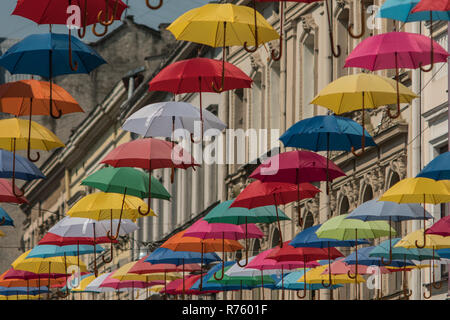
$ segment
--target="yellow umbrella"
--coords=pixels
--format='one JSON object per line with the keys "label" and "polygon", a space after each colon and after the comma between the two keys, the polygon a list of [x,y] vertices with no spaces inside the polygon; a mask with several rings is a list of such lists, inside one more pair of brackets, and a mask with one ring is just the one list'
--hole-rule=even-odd
{"label": "yellow umbrella", "polygon": [[[365,148],[364,119],[364,110],[397,103],[397,92],[396,81],[386,77],[370,74],[361,73],[353,75],[344,76],[332,82],[319,92],[319,93],[310,103],[322,106],[327,108],[338,114],[354,111],[362,109],[362,125],[363,129],[362,136],[362,152]],[[406,87],[400,84],[399,87],[399,97],[401,103],[409,103],[418,96]],[[357,154],[352,150],[355,155]]]}
{"label": "yellow umbrella", "polygon": [[126,264],[112,273],[110,277],[122,281],[143,281],[145,282],[161,280],[172,280],[182,278],[181,274],[177,272],[167,273],[155,273],[141,274],[129,273],[129,271],[138,261],[134,261]]}
{"label": "yellow umbrella", "polygon": [[[385,192],[379,200],[382,201],[388,201],[400,203],[424,203],[424,230],[425,228],[426,213],[425,206],[426,203],[435,204],[450,202],[450,180],[441,180],[437,181],[429,178],[406,178],[397,183]],[[418,248],[424,248],[426,245],[426,239],[428,239],[422,231],[423,239],[423,245],[419,246],[417,240],[414,245]]]}
{"label": "yellow umbrella", "polygon": [[[177,18],[167,29],[174,35],[176,39],[198,43],[214,47],[223,47],[222,61],[225,62],[225,47],[230,46],[239,46],[243,45],[248,52],[255,52],[259,44],[274,40],[279,39],[279,35],[271,25],[266,21],[262,15],[258,13],[254,13],[251,7],[235,5],[227,3],[228,4],[207,4],[201,7],[190,10]],[[219,89],[214,82],[211,87],[217,92],[223,91],[224,75],[224,63],[222,63],[222,84]],[[248,42],[255,44],[255,48],[250,50],[247,46]]]}
{"label": "yellow umbrella", "polygon": [[23,192],[19,195],[15,189],[15,154],[16,150],[27,150],[27,156],[30,161],[35,162],[40,159],[40,154],[38,151],[36,159],[31,158],[31,149],[36,149],[48,151],[57,148],[65,146],[59,138],[49,130],[36,122],[14,118],[8,119],[0,120],[0,149],[7,150],[13,152],[12,190],[17,197],[23,196]]}

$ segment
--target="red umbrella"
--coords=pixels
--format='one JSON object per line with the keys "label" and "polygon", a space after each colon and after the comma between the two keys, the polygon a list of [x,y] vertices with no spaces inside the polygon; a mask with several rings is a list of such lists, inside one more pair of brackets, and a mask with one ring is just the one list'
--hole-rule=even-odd
{"label": "red umbrella", "polygon": [[18,197],[13,193],[19,194],[17,195],[23,194],[20,189],[15,186],[14,187],[14,192],[13,191],[13,187],[10,181],[6,179],[1,178],[0,181],[0,202],[5,202],[22,204],[23,203],[28,203],[28,200],[24,197]]}
{"label": "red umbrella", "polygon": [[[308,261],[320,260],[325,259],[334,259],[345,256],[334,247],[326,248],[300,247],[296,248],[290,245],[288,240],[283,247],[273,250],[267,257],[267,259],[273,259],[279,262],[288,261],[299,261],[303,260],[304,275],[306,276],[306,266]],[[305,298],[307,290],[306,279],[305,277],[304,286],[304,294],[302,295],[297,294],[299,298]]]}
{"label": "red umbrella", "polygon": [[[299,183],[310,182],[327,181],[327,193],[328,191],[328,182],[346,174],[337,166],[326,158],[316,153],[308,151],[291,151],[278,154],[268,159],[255,170],[249,177],[257,179],[263,182],[282,182],[291,183],[297,185],[297,193],[300,193]],[[298,195],[297,202],[299,224],[301,227],[302,223],[299,201],[301,197]]]}
{"label": "red umbrella", "polygon": [[175,168],[186,169],[190,167],[201,166],[196,164],[194,158],[185,150],[180,146],[165,140],[150,138],[136,140],[122,144],[106,155],[101,162],[115,167],[136,167],[148,170],[150,175],[149,180],[148,212],[142,212],[140,207],[138,212],[142,215],[147,215],[150,213],[151,187],[151,173],[153,169],[168,168],[172,168],[172,172],[171,181],[173,182]]}
{"label": "red umbrella", "polygon": [[[179,61],[169,65],[159,72],[149,83],[149,91],[164,91],[171,92],[175,94],[199,92],[200,100],[200,118],[203,125],[202,106],[202,92],[216,92],[213,88],[213,84],[217,88],[222,82],[223,91],[244,88],[250,88],[253,80],[245,74],[242,70],[230,63],[221,61],[207,58],[202,58],[198,57],[196,58]],[[222,74],[222,68],[224,68],[224,72]],[[202,141],[203,139],[203,131],[202,133]]]}
{"label": "red umbrella", "polygon": [[263,182],[256,180],[248,185],[236,198],[230,206],[230,207],[242,207],[250,209],[270,205],[275,205],[277,214],[278,227],[280,234],[280,246],[282,247],[283,243],[280,223],[278,215],[278,205],[286,204],[298,200],[298,199],[313,198],[320,190],[309,183],[301,183],[297,185],[289,183],[277,182]]}
{"label": "red umbrella", "polygon": [[[55,24],[60,25],[67,25],[70,17],[72,13],[68,13],[68,7],[72,5],[77,5],[82,13],[82,22],[79,26],[78,34],[81,39],[85,36],[86,26],[94,24],[92,30],[95,35],[100,37],[106,34],[108,30],[108,26],[112,24],[114,20],[120,20],[122,13],[128,6],[120,0],[111,1],[107,0],[42,0],[18,0],[12,15],[21,16],[35,22],[40,25],[49,23],[51,31],[51,25]],[[79,68],[77,62],[73,63],[72,59],[71,40],[71,30],[69,27],[69,63],[72,70],[75,71]],[[96,23],[99,22],[106,27],[103,33],[96,32]],[[109,11],[113,11],[110,18]]]}
{"label": "red umbrella", "polygon": [[445,216],[432,225],[432,226],[425,231],[425,234],[433,234],[440,235],[444,237],[449,237],[450,235],[450,216]]}

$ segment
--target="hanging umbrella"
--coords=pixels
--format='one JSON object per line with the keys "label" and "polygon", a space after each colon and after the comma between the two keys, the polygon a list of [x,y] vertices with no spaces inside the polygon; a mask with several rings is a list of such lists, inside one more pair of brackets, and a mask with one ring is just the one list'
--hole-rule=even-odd
{"label": "hanging umbrella", "polygon": [[[438,285],[434,283],[435,281],[435,276],[433,271],[434,265],[434,261],[436,258],[436,249],[443,249],[450,248],[450,237],[444,237],[440,235],[434,234],[428,234],[424,233],[424,229],[420,229],[413,232],[404,237],[398,241],[394,248],[401,247],[409,249],[417,248],[421,249],[425,248],[432,249],[432,254],[430,270],[430,279],[431,283],[428,296],[425,291],[422,296],[426,299],[430,299],[432,294],[432,287],[439,289],[443,284]],[[417,244],[420,240],[418,239],[423,239],[424,245],[422,246],[417,246]],[[414,260],[420,260],[419,258]]]}
{"label": "hanging umbrella", "polygon": [[248,185],[236,198],[233,202],[230,207],[242,207],[250,209],[271,205],[275,205],[277,216],[278,227],[280,234],[280,246],[283,246],[281,227],[277,206],[289,203],[299,199],[312,198],[321,191],[309,183],[301,183],[297,185],[289,183],[273,182],[263,182],[256,180]]}
{"label": "hanging umbrella", "polygon": [[[12,14],[23,17],[35,22],[39,25],[45,24],[52,25],[67,25],[68,16],[67,11],[68,6],[75,5],[79,7],[82,14],[81,21],[78,32],[79,37],[82,38],[85,36],[87,26],[93,25],[92,32],[97,36],[102,36],[106,34],[108,30],[108,26],[116,20],[120,20],[122,13],[128,7],[120,0],[115,0],[114,3],[107,0],[71,0],[67,1],[49,0],[19,0]],[[78,61],[73,62],[71,53],[72,43],[73,42],[69,41],[69,62],[72,70],[76,71],[78,68]],[[96,32],[96,23],[99,22],[106,27],[103,33]],[[71,37],[71,30],[69,27],[69,40]],[[109,10],[113,11],[109,18]],[[106,13],[103,15],[103,10]]]}
{"label": "hanging umbrella", "polygon": [[345,173],[337,166],[326,158],[313,152],[307,151],[297,151],[284,152],[271,157],[258,166],[249,177],[264,182],[284,182],[297,185],[297,190],[298,194],[297,201],[297,205],[299,224],[301,227],[303,225],[301,216],[300,201],[300,183],[326,181],[328,187],[328,182],[340,177],[345,176]]}
{"label": "hanging umbrella", "polygon": [[219,93],[224,90],[225,74],[225,48],[229,46],[244,46],[248,52],[247,44],[253,42],[256,48],[251,51],[256,51],[257,45],[280,38],[278,34],[262,15],[258,13],[254,14],[252,9],[246,6],[240,6],[228,3],[224,4],[212,4],[212,3],[191,10],[178,17],[167,29],[174,35],[177,40],[181,40],[193,42],[214,47],[222,47],[222,69],[221,84],[219,88],[212,82],[212,89]]}
{"label": "hanging umbrella", "polygon": [[[397,222],[412,220],[430,219],[434,217],[430,213],[426,212],[424,217],[423,212],[424,208],[418,204],[404,203],[406,204],[400,204],[388,201],[378,201],[378,199],[374,199],[363,203],[359,206],[348,215],[347,219],[359,219],[363,221],[377,221],[388,220],[390,226],[392,221]],[[383,265],[389,265],[392,260],[391,254],[387,262],[382,258]],[[390,234],[388,239],[392,239],[392,234]]]}
{"label": "hanging umbrella", "polygon": [[[74,99],[60,87],[53,84],[53,77],[66,74],[83,73],[87,74],[102,64],[107,62],[93,49],[74,37],[69,38],[73,48],[71,52],[68,51],[68,38],[62,34],[47,33],[49,34],[35,34],[28,36],[8,49],[0,58],[0,65],[7,69],[11,74],[25,74],[38,75],[49,80],[49,86],[47,82],[40,82],[47,92],[45,96],[46,101],[38,101],[36,106],[36,96],[25,96],[22,98],[30,98],[30,102],[26,101],[26,105],[19,105],[23,110],[25,106],[29,106],[29,111],[22,110],[22,115],[40,114],[49,115],[54,119],[58,119],[64,114],[75,112],[84,112],[76,103],[75,108],[71,106],[64,100],[60,101],[54,101],[53,97],[55,96],[61,100],[61,92],[72,100]],[[69,54],[75,56],[76,60],[80,62],[79,68],[74,71],[65,63],[69,58]],[[32,105],[31,98],[34,98],[34,105],[37,110],[33,114],[31,106]],[[66,105],[61,105],[64,101]]]}
{"label": "hanging umbrella", "polygon": [[0,178],[0,202],[5,202],[22,204],[23,203],[28,203],[28,200],[23,195],[20,195],[21,191],[18,187],[13,188],[11,183],[9,180]]}
{"label": "hanging umbrella", "polygon": [[430,39],[420,34],[404,32],[389,32],[370,37],[359,43],[347,58],[344,67],[353,67],[362,68],[373,71],[396,68],[396,87],[397,95],[396,99],[397,109],[397,113],[393,116],[388,107],[387,111],[390,118],[396,118],[400,116],[400,108],[401,96],[399,80],[399,68],[406,68],[415,69],[420,67],[423,72],[424,70],[421,66],[431,64],[431,69],[434,62],[446,62],[449,54],[445,49],[431,39],[431,49],[427,44]]}
{"label": "hanging umbrella", "polygon": [[[413,99],[418,97],[411,90],[389,78],[371,74],[360,73],[341,77],[327,85],[310,103],[319,105],[325,107],[338,114],[354,111],[362,109],[362,139],[361,143],[363,153],[365,149],[364,110],[396,103],[398,98],[401,103],[410,103]],[[353,154],[359,155],[353,151]],[[398,84],[398,90],[396,89]]]}
{"label": "hanging umbrella", "polygon": [[[114,193],[123,194],[122,203],[122,208],[123,208],[126,195],[130,195],[142,198],[149,196],[149,177],[141,171],[131,168],[125,167],[117,168],[107,167],[95,172],[83,180],[81,184],[96,188],[107,193]],[[170,195],[161,183],[155,178],[151,176],[151,189],[152,193],[151,197],[161,199],[170,200]],[[117,229],[115,236],[110,234],[109,237],[114,240],[118,238],[119,229]]]}
{"label": "hanging umbrella", "polygon": [[[350,247],[363,244],[367,244],[370,243],[366,240],[361,239],[353,240],[340,240],[328,238],[319,238],[315,232],[323,225],[321,224],[304,229],[304,230],[299,233],[291,240],[290,245],[296,248],[301,247],[323,248],[327,248],[329,254],[328,259],[328,265],[331,266],[331,247]],[[331,273],[329,273],[329,280],[327,285],[325,281],[322,282],[322,286],[331,290],[333,290],[331,283]]]}
{"label": "hanging umbrella", "polygon": [[218,118],[213,114],[207,110],[199,109],[191,104],[184,102],[163,102],[151,104],[142,108],[126,119],[122,129],[147,137],[165,137],[170,138],[173,142],[175,139],[175,130],[189,131],[192,142],[196,126],[196,122],[201,121],[202,139],[204,131],[211,132],[209,135],[219,135],[227,126]]}
{"label": "hanging umbrella", "polygon": [[[159,91],[172,92],[173,94],[190,93],[198,92],[200,99],[200,119],[203,123],[202,96],[202,92],[215,92],[210,85],[214,82],[216,89],[221,81],[221,70],[222,62],[218,60],[198,57],[190,59],[178,61],[162,69],[149,83],[149,91]],[[253,80],[245,74],[242,70],[230,63],[224,62],[224,82],[223,91],[244,88],[250,88]],[[203,125],[202,126],[202,134],[203,132]]]}
{"label": "hanging umbrella", "polygon": [[[178,145],[174,147],[173,143],[158,139],[148,138],[146,139],[141,139],[122,144],[114,149],[103,158],[101,162],[115,167],[136,167],[148,170],[150,176],[153,169],[170,168],[172,169],[171,181],[173,182],[174,176],[174,168],[186,169],[190,167],[200,166],[193,158],[189,153]],[[142,215],[148,215],[150,211],[144,211],[139,207],[139,213]],[[151,196],[151,186],[149,183],[149,193]],[[147,203],[150,205],[150,196]]]}
{"label": "hanging umbrella", "polygon": [[[357,219],[346,219],[349,214],[344,214],[332,218],[325,222],[316,232],[317,236],[320,238],[330,238],[340,240],[370,239],[386,236],[390,234],[396,235],[396,231],[390,227],[390,225],[383,221],[369,221],[365,222]],[[358,275],[358,261],[356,261],[355,271]],[[355,248],[356,256],[358,251],[358,247],[356,244]],[[349,277],[356,280],[356,277],[349,274]]]}
{"label": "hanging umbrella", "polygon": [[0,208],[0,226],[13,226],[14,228],[14,222],[13,220],[7,213],[3,208]]}
{"label": "hanging umbrella", "polygon": [[[250,209],[238,207],[231,207],[231,205],[235,199],[232,199],[219,204],[210,211],[203,219],[209,223],[230,223],[239,225],[251,223],[272,223],[279,220],[291,220],[280,210],[274,206],[267,206]],[[245,253],[246,257],[245,261],[248,261],[248,247],[246,242],[246,248]],[[244,265],[240,267],[246,266]]]}
{"label": "hanging umbrella", "polygon": [[[424,229],[426,229],[425,223],[426,215],[425,204],[427,203],[436,204],[450,202],[450,182],[446,180],[437,181],[427,178],[407,178],[398,182],[384,193],[380,199],[382,201],[391,201],[399,203],[423,203],[424,211],[423,215],[424,225]],[[418,248],[424,248],[426,244],[425,234],[424,233],[423,245],[416,244]]]}
{"label": "hanging umbrella", "polygon": [[[245,230],[239,225],[224,223],[209,223],[203,219],[200,219],[187,229],[184,236],[189,237],[196,237],[202,239],[222,239],[222,246],[224,250],[225,244],[225,239],[234,240],[240,240],[245,239],[247,248],[247,239],[255,238],[259,239],[263,237],[263,232],[254,224],[246,224]],[[222,252],[223,259],[225,262],[225,252],[223,249]],[[215,280],[221,280],[220,278],[216,278],[214,274]],[[221,265],[224,267],[224,264]],[[222,272],[223,275],[223,269]]]}

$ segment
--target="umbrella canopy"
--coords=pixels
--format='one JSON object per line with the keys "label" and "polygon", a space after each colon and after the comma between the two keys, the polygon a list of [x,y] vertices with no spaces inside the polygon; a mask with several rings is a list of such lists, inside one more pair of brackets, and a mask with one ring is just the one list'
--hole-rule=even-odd
{"label": "umbrella canopy", "polygon": [[[145,208],[144,210],[148,210],[147,204],[140,198],[129,195],[122,195],[115,193],[110,193],[98,192],[87,195],[73,205],[71,209],[67,213],[68,216],[75,217],[87,218],[96,220],[115,219],[123,218],[128,219],[135,219],[143,217],[139,212],[138,207]],[[150,208],[150,216],[156,216],[156,214]]]}
{"label": "umbrella canopy", "polygon": [[29,121],[16,118],[11,118],[0,120],[0,148],[10,151],[17,150],[26,150],[28,147],[28,140],[30,143],[30,148],[48,151],[57,148],[66,146],[59,140],[59,138],[46,128],[36,122],[31,121],[31,132],[29,136]]}
{"label": "umbrella canopy", "polygon": [[[36,179],[44,179],[46,178],[40,170],[31,162],[22,156],[16,155],[8,151],[4,150],[0,150],[0,178],[12,178],[13,176],[17,179],[26,180],[28,181]],[[14,167],[13,164],[13,159],[15,160]]]}
{"label": "umbrella canopy", "polygon": [[238,207],[231,207],[231,205],[235,199],[231,199],[223,202],[214,207],[203,219],[209,223],[230,223],[235,224],[258,223],[272,223],[277,221],[277,210],[278,212],[278,216],[280,220],[291,220],[281,209],[276,209],[273,205],[254,208],[250,209]]}
{"label": "umbrella canopy", "polygon": [[[420,261],[434,259],[439,259],[439,255],[436,251],[433,258],[432,249],[422,248],[423,249],[413,247],[413,248],[396,247],[395,245],[402,239],[400,238],[393,238],[392,241],[392,255],[393,259],[400,260],[406,259],[409,260],[415,260]],[[378,245],[373,248],[369,253],[369,257],[378,257],[389,258],[389,253],[390,247],[389,240],[385,240]]]}
{"label": "umbrella canopy", "polygon": [[[412,203],[397,203],[389,201],[379,201],[377,198],[363,203],[351,212],[347,217],[347,219],[358,219],[364,221],[391,220],[389,221],[399,222],[409,220],[424,220],[423,211],[423,207],[418,204]],[[434,217],[428,212],[426,212],[425,218],[430,219]]]}
{"label": "umbrella canopy", "polygon": [[329,238],[319,238],[316,233],[318,229],[323,225],[319,224],[305,229],[299,233],[290,241],[289,245],[296,248],[301,247],[323,248],[334,247],[351,247],[357,245],[366,244],[370,242],[364,239],[353,240],[355,239],[347,240],[340,240]]}
{"label": "umbrella canopy", "polygon": [[264,182],[285,182],[293,184],[299,184],[305,182],[331,181],[339,177],[345,176],[345,173],[336,165],[322,156],[313,152],[307,151],[300,151],[296,151],[284,152],[271,157],[258,166],[249,177]]}
{"label": "umbrella canopy", "polygon": [[[191,10],[183,14],[174,21],[167,29],[174,35],[177,40],[181,40],[199,43],[213,47],[242,46],[247,42],[251,45],[255,44],[255,25],[253,9],[249,7],[230,4],[208,4]],[[280,38],[278,34],[269,23],[265,20],[261,14],[256,12],[258,40],[257,45]]]}
{"label": "umbrella canopy", "polygon": [[192,156],[185,150],[178,146],[176,146],[174,150],[172,143],[164,140],[150,138],[134,140],[120,145],[106,155],[106,157],[102,159],[101,163],[107,164],[116,167],[136,167],[148,170],[151,170],[163,168],[180,168],[185,169],[189,167],[198,166]]}
{"label": "umbrella canopy", "polygon": [[347,219],[348,214],[345,214],[336,216],[323,223],[321,227],[315,232],[319,238],[330,238],[340,240],[370,239],[386,236],[388,236],[390,231],[394,235],[396,235],[396,231],[392,228],[384,221],[364,221],[357,219]]}
{"label": "umbrella canopy", "polygon": [[14,194],[13,191],[13,187],[10,181],[9,180],[0,178],[0,202],[18,203],[19,204],[24,203],[28,203],[28,201],[25,197],[21,196],[22,197],[17,197],[16,194],[20,195],[20,189],[16,187],[14,187]]}
{"label": "umbrella canopy", "polygon": [[[215,83],[217,87],[220,85],[221,77],[222,62],[218,60],[200,57],[178,61],[169,65],[161,70],[149,83],[149,91],[164,91],[176,94],[196,92],[216,92],[211,88],[211,83]],[[245,74],[242,70],[230,63],[225,62],[224,85],[223,91],[244,88],[250,88],[253,80]]]}
{"label": "umbrella canopy", "polygon": [[247,232],[243,226],[233,224],[225,223],[209,223],[203,219],[200,219],[187,229],[184,235],[186,237],[195,237],[203,239],[224,239],[239,240],[249,238],[263,238],[263,232],[254,224],[246,224]]}
{"label": "umbrella canopy", "polygon": [[[47,79],[61,75],[79,73],[89,73],[106,62],[95,50],[75,37],[71,36],[71,53],[74,58],[79,64],[77,70],[72,70],[67,63],[69,56],[69,39],[67,35],[54,33],[46,33],[42,34],[33,34],[28,36],[8,49],[0,58],[0,65],[7,69],[12,74],[29,74],[38,75]],[[60,87],[53,84],[53,90]]]}
{"label": "umbrella canopy", "polygon": [[205,240],[195,237],[189,237],[185,236],[186,230],[183,231],[179,232],[170,238],[161,245],[162,248],[166,248],[175,251],[185,251],[204,252],[202,253],[210,252],[223,251],[228,252],[232,252],[243,249],[243,247],[240,243],[235,240],[226,239],[222,244],[222,240],[212,239],[205,239]]}
{"label": "umbrella canopy", "polygon": [[[346,60],[345,67],[354,67],[367,69],[373,71],[386,69],[405,68],[415,69],[428,64],[432,63],[431,54],[432,52],[434,62],[446,62],[449,54],[441,45],[433,41],[433,49],[431,49],[429,37],[415,33],[401,32],[396,31],[376,35],[361,41],[349,55]],[[406,102],[404,97],[402,102]]]}
{"label": "umbrella canopy", "polygon": [[[369,109],[391,104],[395,104],[397,100],[396,81],[389,78],[372,74],[361,73],[357,74],[344,76],[332,82],[322,89],[319,93],[310,103],[319,105],[327,108],[338,114],[349,112],[361,109]],[[418,96],[409,89],[400,84],[399,86],[400,100],[401,103],[409,103]]]}
{"label": "umbrella canopy", "polygon": [[145,137],[166,137],[174,139],[179,133],[177,132],[187,133],[185,136],[189,137],[189,133],[193,135],[196,131],[196,122],[202,121],[203,125],[199,125],[198,129],[207,134],[212,136],[220,134],[226,127],[226,124],[209,111],[198,108],[189,103],[170,101],[151,104],[140,109],[127,118],[121,129],[139,134]]}
{"label": "umbrella canopy", "polygon": [[428,178],[436,180],[450,180],[450,152],[446,152],[441,154],[434,159],[422,169],[416,177]]}
{"label": "umbrella canopy", "polygon": [[[81,246],[73,245],[62,246],[52,245],[38,245],[31,250],[26,259],[33,258],[43,258],[63,256],[75,256],[87,254],[93,254],[94,250],[93,246],[89,245],[79,245]],[[98,245],[96,245],[95,248],[96,253],[102,253],[105,249]]]}
{"label": "umbrella canopy", "polygon": [[67,267],[71,265],[78,265],[81,272],[86,272],[87,270],[86,266],[83,262],[79,261],[74,257],[63,257],[35,258],[28,258],[28,254],[29,254],[31,250],[28,250],[17,258],[11,265],[14,269],[19,270],[27,271],[39,274],[52,273],[68,274]]}
{"label": "umbrella canopy", "polygon": [[[413,22],[427,20],[429,19],[429,13],[424,11],[412,12],[412,9],[416,7],[421,1],[419,0],[386,0],[381,7],[378,12],[378,17],[383,18],[387,18],[400,21],[407,22]],[[446,9],[445,11],[432,11],[432,20],[450,20],[450,16]],[[429,1],[433,4],[440,1]],[[426,11],[430,11],[429,7]]]}
{"label": "umbrella canopy", "polygon": [[173,264],[179,266],[183,264],[198,263],[202,262],[202,260],[204,264],[209,264],[213,262],[221,260],[219,256],[214,252],[204,253],[202,257],[201,252],[183,251],[174,251],[166,248],[160,247],[151,253],[144,261],[154,264],[158,264],[162,263]]}
{"label": "umbrella canopy", "polygon": [[365,146],[376,146],[375,142],[368,132],[361,127],[358,123],[351,119],[333,115],[321,115],[310,118],[304,119],[296,123],[292,126],[278,139],[282,141],[285,147],[290,147],[301,148],[313,151],[325,151],[330,150],[341,151],[351,151],[352,148],[356,150],[362,148],[361,139],[363,130],[365,138]]}
{"label": "umbrella canopy", "polygon": [[[133,168],[125,167],[116,168],[112,167],[108,167],[99,170],[90,175],[82,181],[81,185],[86,185],[100,190],[104,192],[111,193],[127,194],[141,198],[144,198],[148,196],[148,191],[149,179],[148,175],[141,171]],[[151,176],[151,197],[161,199],[170,200],[170,194],[159,181],[156,177]]]}
{"label": "umbrella canopy", "polygon": [[0,226],[13,226],[14,228],[14,222],[13,220],[7,213],[3,208],[0,208]]}
{"label": "umbrella canopy", "polygon": [[429,228],[425,231],[426,234],[435,235],[439,235],[445,237],[450,237],[450,216],[445,216],[436,222]]}

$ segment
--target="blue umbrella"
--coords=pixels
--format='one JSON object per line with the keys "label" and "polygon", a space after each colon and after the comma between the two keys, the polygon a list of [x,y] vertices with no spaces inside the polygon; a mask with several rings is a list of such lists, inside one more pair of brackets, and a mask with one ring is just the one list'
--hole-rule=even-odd
{"label": "blue umbrella", "polygon": [[[65,246],[49,245],[38,245],[31,250],[27,256],[27,258],[44,258],[62,256],[77,256],[86,254],[90,254],[94,253],[94,248],[90,245],[69,245]],[[100,253],[106,250],[99,245],[95,245],[96,253]]]}
{"label": "blue umbrella", "polygon": [[[38,75],[49,79],[50,83],[50,114],[53,118],[57,119],[61,117],[61,109],[57,115],[53,115],[52,92],[52,81],[53,77],[66,74],[83,73],[89,73],[96,68],[106,62],[96,51],[73,36],[67,36],[63,34],[47,33],[45,34],[34,34],[27,37],[13,46],[0,57],[0,65],[7,69],[12,74],[29,74]],[[75,57],[77,67],[74,68],[66,63],[68,58],[72,63],[72,56]],[[68,44],[71,43],[71,48]]]}
{"label": "blue umbrella", "polygon": [[450,152],[446,152],[441,154],[434,159],[426,166],[422,169],[416,177],[421,177],[428,178],[436,180],[450,180]]}
{"label": "blue umbrella", "polygon": [[[428,20],[430,16],[429,12],[421,12],[411,13],[411,11],[421,0],[386,0],[383,4],[379,10],[377,17],[382,18],[386,18],[400,21],[405,22],[414,22]],[[450,20],[450,16],[449,12],[445,11],[432,11],[432,16],[433,20]]]}
{"label": "blue umbrella", "polygon": [[14,228],[14,223],[12,219],[3,208],[0,208],[0,226],[13,226]]}
{"label": "blue umbrella", "polygon": [[[305,247],[324,248],[328,248],[328,252],[330,253],[330,247],[351,247],[357,245],[366,244],[370,243],[366,240],[362,239],[354,240],[339,240],[327,238],[319,238],[315,232],[321,227],[321,224],[305,229],[296,235],[292,241],[289,244],[294,247]],[[331,272],[331,268],[327,268],[329,269],[329,282],[327,285],[323,280],[321,285],[325,288],[330,288],[332,291],[331,282],[332,277]],[[328,262],[331,266],[331,258],[329,256]]]}
{"label": "blue umbrella", "polygon": [[[425,208],[418,204],[406,203],[402,204],[386,201],[378,201],[377,199],[373,199],[362,204],[350,213],[346,219],[358,219],[364,221],[371,221],[388,220],[391,225],[391,221],[398,222],[409,220],[424,220],[433,218],[433,216],[425,210]],[[388,262],[384,262],[384,256],[381,260],[384,265],[389,265],[392,260],[392,245],[391,248]],[[389,239],[392,239],[392,235],[390,232]]]}
{"label": "blue umbrella", "polygon": [[[149,255],[145,261],[154,264],[163,264],[161,263],[169,264],[173,264],[178,266],[183,264],[198,263],[202,261],[201,252],[175,251],[165,248],[158,248]],[[221,261],[220,257],[214,252],[210,253],[203,253],[203,260],[204,264],[208,264],[217,261]]]}

